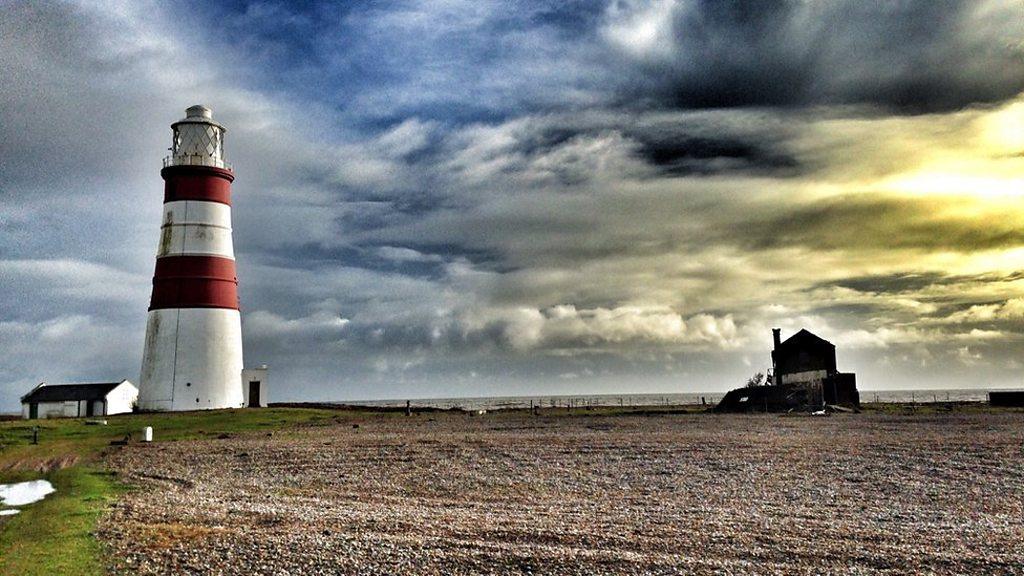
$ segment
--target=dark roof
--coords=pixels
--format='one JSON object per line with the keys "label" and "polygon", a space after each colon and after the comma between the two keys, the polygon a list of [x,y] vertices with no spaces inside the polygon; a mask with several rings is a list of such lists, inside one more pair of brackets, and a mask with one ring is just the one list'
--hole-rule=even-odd
{"label": "dark roof", "polygon": [[91,400],[102,400],[112,390],[124,381],[108,383],[86,383],[53,385],[45,384],[36,388],[21,398],[23,403]]}
{"label": "dark roof", "polygon": [[831,343],[804,329],[801,330],[777,346],[771,353],[776,371],[779,375],[812,370],[836,371],[835,346]]}
{"label": "dark roof", "polygon": [[811,343],[818,344],[823,343],[834,347],[832,343],[816,335],[805,329],[802,329],[792,336],[781,343],[781,346],[800,343],[804,344]]}

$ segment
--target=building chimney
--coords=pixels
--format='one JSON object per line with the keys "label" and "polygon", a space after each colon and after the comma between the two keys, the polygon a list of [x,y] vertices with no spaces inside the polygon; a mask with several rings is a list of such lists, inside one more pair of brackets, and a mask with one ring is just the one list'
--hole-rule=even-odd
{"label": "building chimney", "polygon": [[777,349],[780,345],[781,341],[780,335],[782,329],[774,328],[772,329],[773,337],[773,345],[774,343],[773,349]]}

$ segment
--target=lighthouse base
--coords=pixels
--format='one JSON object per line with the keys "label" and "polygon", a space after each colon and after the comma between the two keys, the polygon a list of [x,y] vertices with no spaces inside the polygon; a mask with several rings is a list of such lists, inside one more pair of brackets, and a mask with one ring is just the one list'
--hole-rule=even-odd
{"label": "lighthouse base", "polygon": [[164,411],[234,408],[243,406],[244,402],[241,374],[243,363],[240,315],[238,310],[218,308],[151,309],[148,316],[145,347],[139,384],[139,408],[143,410]]}

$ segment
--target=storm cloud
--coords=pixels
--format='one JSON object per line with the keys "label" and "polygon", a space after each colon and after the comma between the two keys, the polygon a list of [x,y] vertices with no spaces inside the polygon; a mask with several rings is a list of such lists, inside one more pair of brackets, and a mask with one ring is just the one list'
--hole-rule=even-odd
{"label": "storm cloud", "polygon": [[619,48],[625,60],[641,69],[624,89],[627,96],[655,106],[686,108],[860,104],[877,106],[899,113],[948,111],[974,104],[999,102],[1017,95],[1024,87],[1024,47],[1020,43],[1019,6],[1013,3],[958,1],[880,3],[849,1],[823,2],[784,0],[770,2],[702,0],[691,2],[617,3],[611,13],[620,16],[603,29],[608,41]]}

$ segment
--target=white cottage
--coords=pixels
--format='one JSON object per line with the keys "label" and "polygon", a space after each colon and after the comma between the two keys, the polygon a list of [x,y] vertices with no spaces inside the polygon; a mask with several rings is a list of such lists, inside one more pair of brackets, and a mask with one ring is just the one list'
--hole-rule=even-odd
{"label": "white cottage", "polygon": [[131,412],[138,397],[138,390],[128,379],[117,382],[50,385],[42,382],[22,398],[22,418],[27,419],[69,417],[89,417],[110,415]]}

